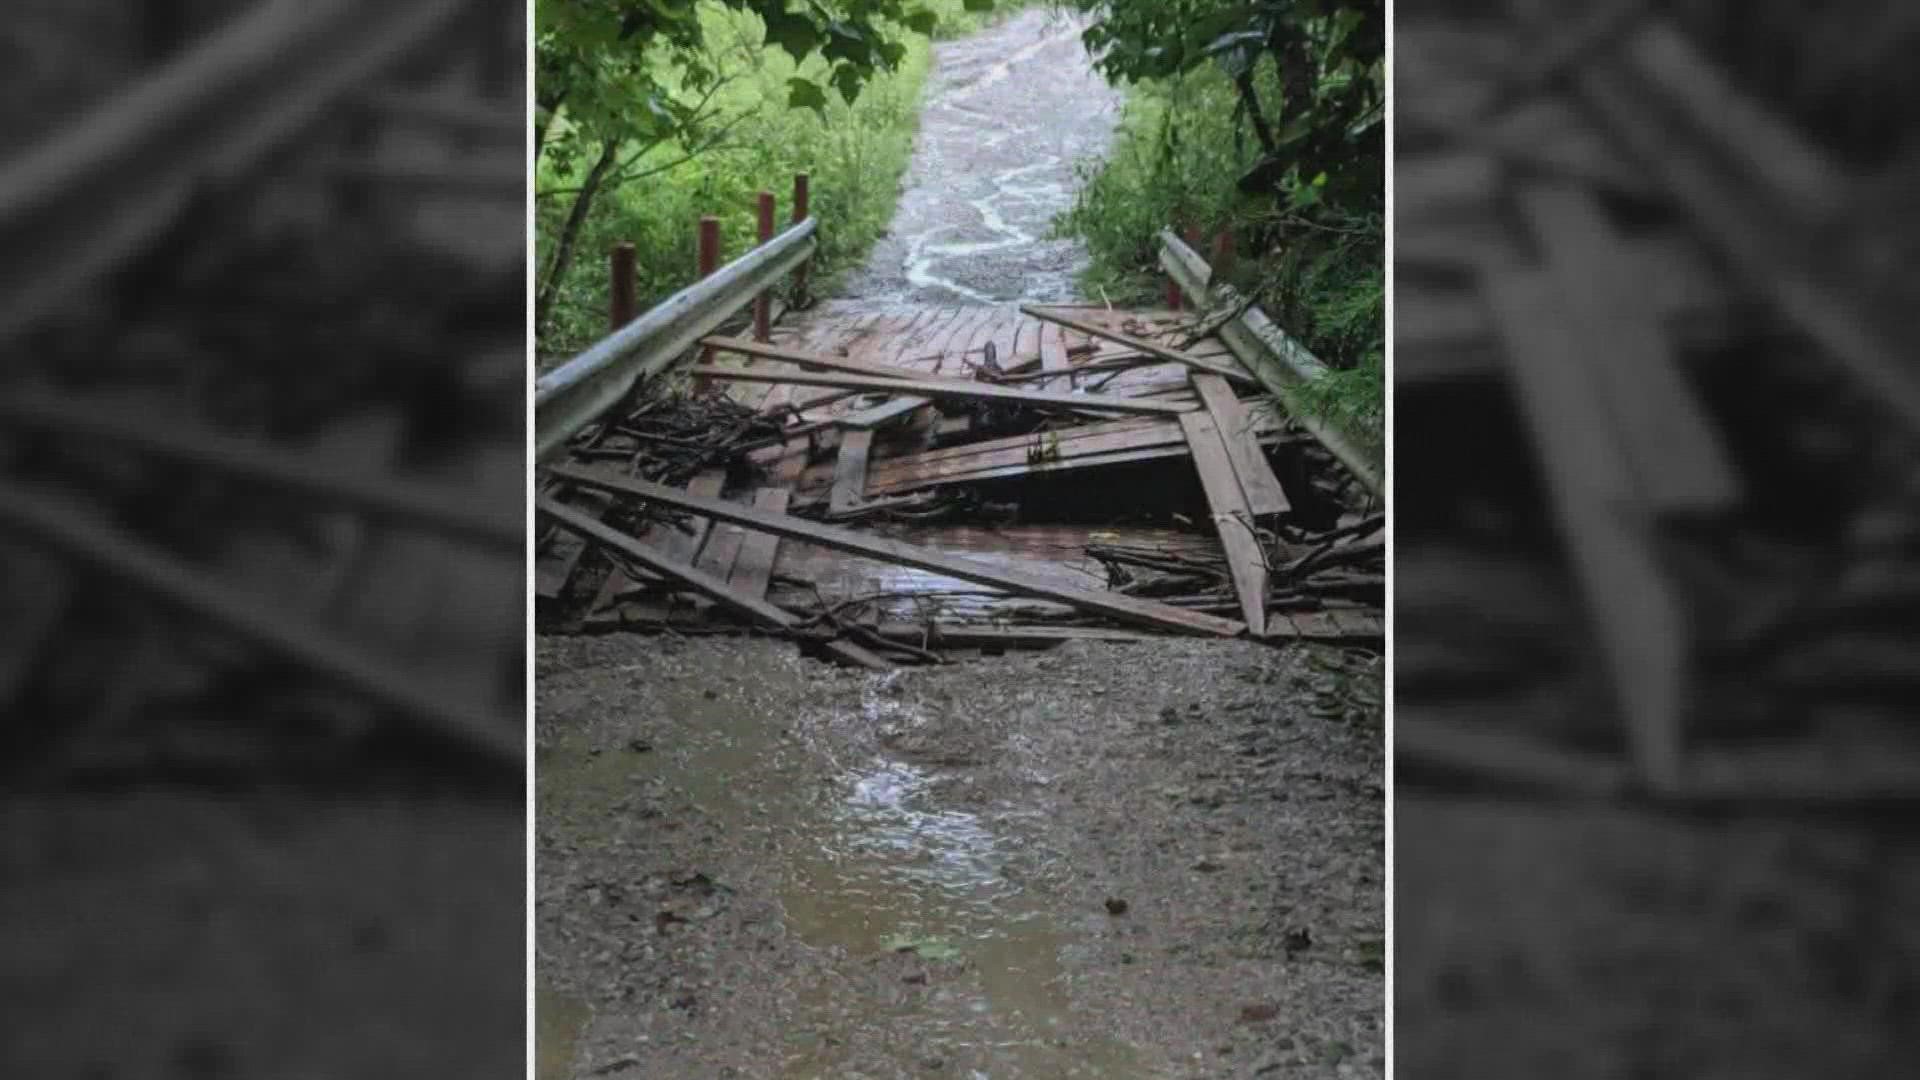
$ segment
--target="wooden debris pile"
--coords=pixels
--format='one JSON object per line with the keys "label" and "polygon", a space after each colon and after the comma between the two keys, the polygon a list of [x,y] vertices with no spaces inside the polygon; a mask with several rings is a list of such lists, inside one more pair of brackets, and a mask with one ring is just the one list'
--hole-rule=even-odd
{"label": "wooden debris pile", "polygon": [[548,470],[541,503],[540,618],[548,629],[737,632],[745,625],[798,640],[864,666],[939,660],[954,649],[1024,647],[1092,637],[1131,641],[1155,633],[1375,642],[1382,638],[1382,517],[1318,447],[1283,418],[1200,321],[1161,313],[1035,308],[916,308],[888,314],[812,315],[771,342],[709,337],[712,359],[693,367],[693,394],[646,396],[575,440],[571,459]]}

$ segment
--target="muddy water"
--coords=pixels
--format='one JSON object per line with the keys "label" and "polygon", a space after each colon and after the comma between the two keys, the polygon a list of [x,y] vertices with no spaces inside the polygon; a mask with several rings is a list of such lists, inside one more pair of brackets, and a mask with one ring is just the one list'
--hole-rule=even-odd
{"label": "muddy water", "polygon": [[1076,241],[1047,239],[1053,217],[1070,206],[1077,183],[1075,165],[1105,152],[1118,118],[1120,97],[1094,70],[1080,39],[1083,22],[1060,13],[1030,10],[978,35],[936,46],[934,70],[906,188],[887,237],[842,288],[845,299],[878,303],[940,303],[1067,302],[1077,299],[1073,279],[1085,263],[1085,252]]}
{"label": "muddy water", "polygon": [[[1093,1013],[1074,999],[1062,962],[1084,944],[1082,925],[1059,913],[1066,869],[1045,844],[1042,808],[1015,800],[954,798],[953,784],[975,759],[972,747],[928,744],[921,737],[942,730],[941,718],[895,698],[891,676],[870,677],[859,691],[860,708],[809,703],[805,660],[790,666],[729,672],[729,689],[711,700],[692,685],[659,688],[682,743],[640,756],[593,750],[592,732],[570,732],[539,755],[544,818],[594,846],[615,846],[637,790],[667,791],[702,810],[702,823],[725,849],[710,852],[714,877],[773,894],[785,936],[826,958],[832,978],[778,990],[778,1047],[759,1050],[746,1075],[813,1079],[867,1074],[877,1066],[973,1078],[1145,1077],[1132,1048],[1087,1026]],[[567,1077],[607,1063],[585,1061],[579,1049],[596,1017],[582,998],[542,986],[538,995],[539,1076]],[[924,965],[923,979],[890,996],[848,990],[872,965],[895,961]]]}

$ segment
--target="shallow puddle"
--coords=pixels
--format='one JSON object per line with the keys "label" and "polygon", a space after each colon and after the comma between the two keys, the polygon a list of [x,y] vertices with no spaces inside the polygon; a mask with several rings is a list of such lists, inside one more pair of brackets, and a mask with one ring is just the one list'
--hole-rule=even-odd
{"label": "shallow puddle", "polygon": [[[690,690],[669,705],[684,743],[643,753],[592,752],[569,743],[541,755],[542,812],[589,834],[641,789],[673,790],[701,808],[734,851],[754,853],[756,877],[774,887],[790,934],[808,946],[830,951],[849,982],[843,986],[798,987],[779,1065],[790,1078],[853,1077],[883,1061],[889,1068],[923,1072],[937,1059],[939,1075],[1000,1078],[1144,1077],[1129,1046],[1083,1033],[1098,1027],[1079,1015],[1060,958],[1077,943],[1072,925],[1049,909],[1046,884],[1064,871],[1039,842],[1031,807],[959,807],[944,794],[954,771],[869,752],[834,760],[881,730],[924,730],[936,721],[897,701],[883,676],[867,681],[861,709],[741,707],[733,700],[803,702],[803,686],[742,685],[785,680],[785,672],[741,671],[723,701]],[[539,999],[540,1077],[565,1076],[587,1013],[578,1002],[543,992]],[[872,983],[873,965],[897,964]],[[911,983],[902,976],[913,968],[925,973]]]}

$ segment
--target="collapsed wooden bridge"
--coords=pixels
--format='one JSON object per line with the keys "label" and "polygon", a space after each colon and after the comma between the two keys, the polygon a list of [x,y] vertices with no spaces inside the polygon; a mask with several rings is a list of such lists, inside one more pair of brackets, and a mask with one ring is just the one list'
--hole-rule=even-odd
{"label": "collapsed wooden bridge", "polygon": [[[787,317],[777,329],[764,309],[751,336],[712,332],[768,286],[757,265],[803,266],[814,223],[806,220],[638,320],[540,383],[542,486],[537,594],[548,629],[735,632],[744,624],[812,642],[844,661],[877,668],[896,660],[933,660],[950,650],[1042,646],[1073,639],[1136,640],[1155,634],[1372,642],[1382,640],[1383,522],[1369,490],[1276,405],[1263,380],[1218,334],[1225,320],[1171,310],[1126,312],[1099,307],[904,307],[875,311],[831,304]],[[610,392],[605,371],[634,367]]]}

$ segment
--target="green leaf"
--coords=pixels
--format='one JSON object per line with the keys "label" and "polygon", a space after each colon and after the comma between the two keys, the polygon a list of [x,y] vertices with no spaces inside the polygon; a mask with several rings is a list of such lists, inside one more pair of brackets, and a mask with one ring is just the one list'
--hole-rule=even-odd
{"label": "green leaf", "polygon": [[844,64],[834,69],[831,80],[848,104],[852,105],[856,100],[867,75],[871,72],[871,68],[863,69],[850,64]]}
{"label": "green leaf", "polygon": [[927,10],[917,10],[907,15],[905,23],[909,28],[922,35],[931,36],[937,31],[940,21],[938,14]]}
{"label": "green leaf", "polygon": [[789,79],[789,108],[809,108],[823,116],[828,102],[824,90],[812,81],[802,78],[795,77]]}
{"label": "green leaf", "polygon": [[836,22],[829,25],[827,40],[821,55],[830,62],[837,63],[842,62],[870,65],[873,48],[869,41],[844,23]]}
{"label": "green leaf", "polygon": [[992,12],[994,5],[994,0],[963,0],[963,9],[970,13],[983,13]]}
{"label": "green leaf", "polygon": [[765,40],[786,50],[797,64],[803,61],[821,43],[820,30],[809,18],[781,11],[769,13],[765,16],[767,28]]}

